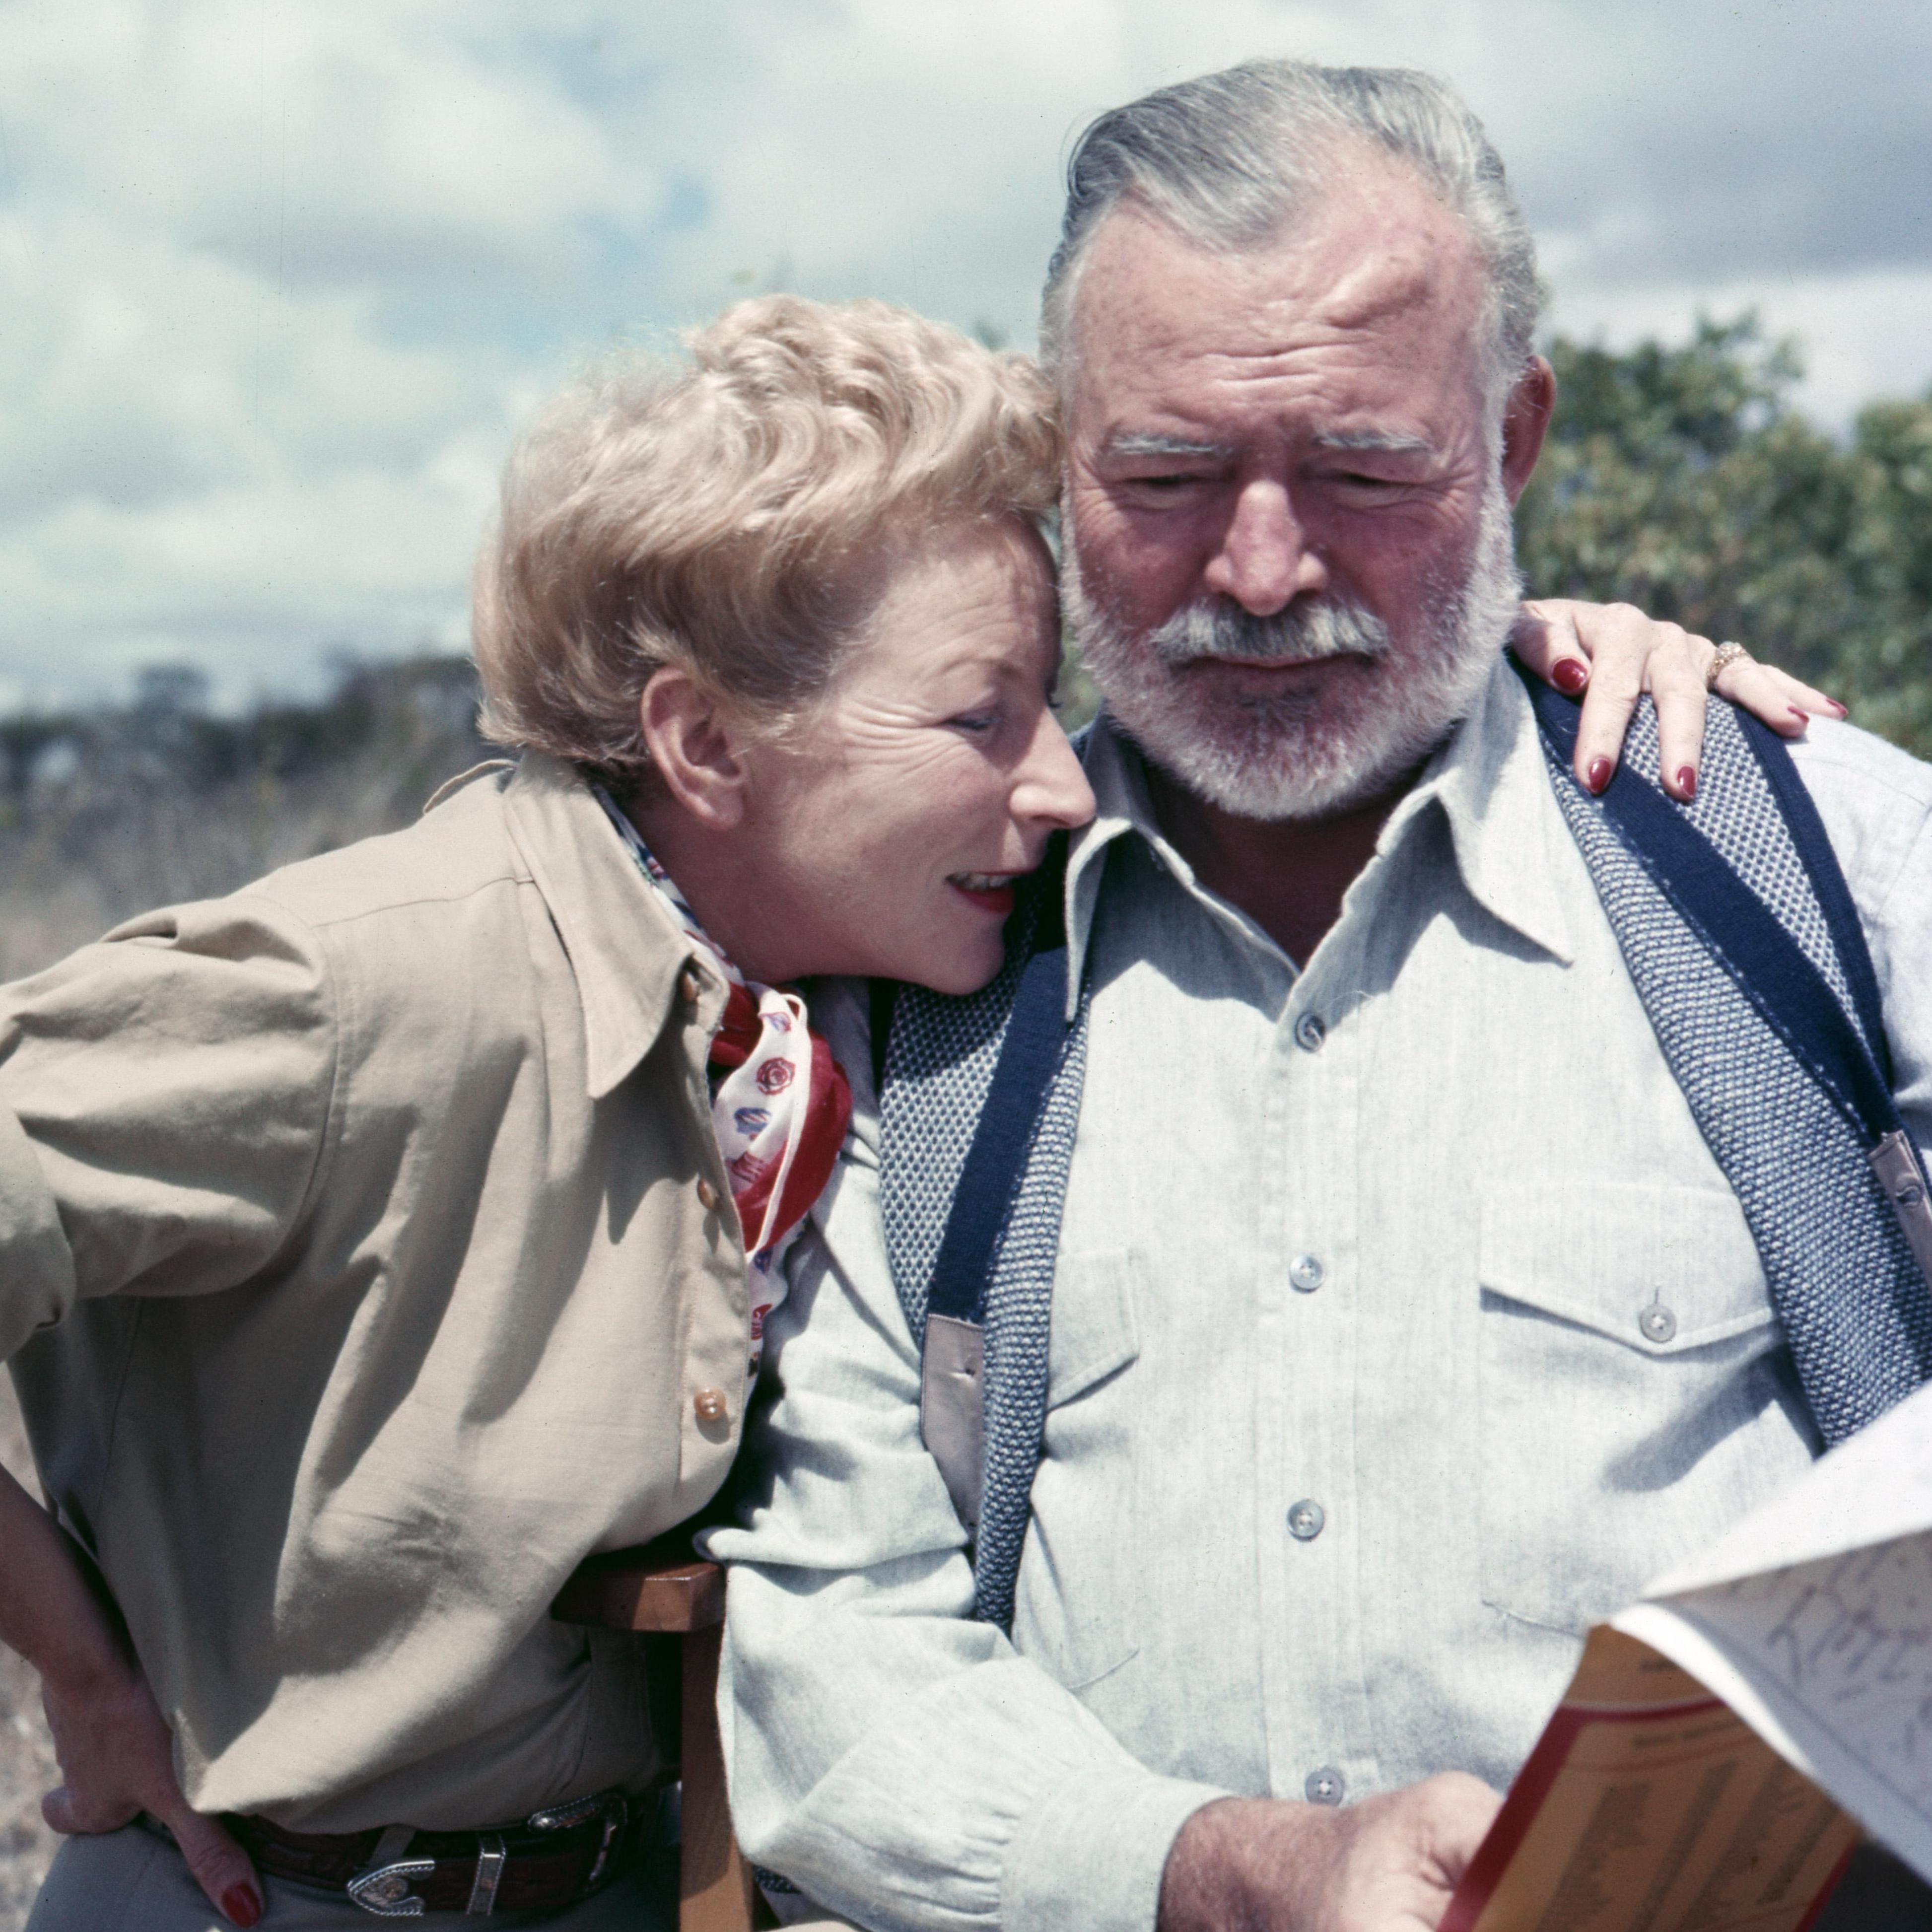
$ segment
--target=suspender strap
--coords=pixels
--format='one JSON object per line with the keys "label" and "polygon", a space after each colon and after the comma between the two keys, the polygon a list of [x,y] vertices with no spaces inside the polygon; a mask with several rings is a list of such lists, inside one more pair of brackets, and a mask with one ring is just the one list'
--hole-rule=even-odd
{"label": "suspender strap", "polygon": [[1738,712],[1736,716],[1780,808],[1799,858],[1804,866],[1853,997],[1861,1028],[1888,1093],[1894,1082],[1877,982],[1859,916],[1816,807],[1783,741],[1750,713]]}
{"label": "suspender strap", "polygon": [[1066,1056],[1070,1032],[1065,1015],[1067,962],[1058,866],[1046,878],[1032,948],[1022,965],[991,1081],[952,1198],[928,1285],[921,1360],[921,1431],[963,1524],[976,1536],[985,1502],[987,1463],[986,1356],[988,1294],[1003,1237],[1009,1226],[1055,1075]]}
{"label": "suspender strap", "polygon": [[[1657,788],[1620,771],[1598,801],[1605,818],[1684,921],[1827,1096],[1864,1148],[1921,1270],[1932,1280],[1932,1208],[1880,1057],[1888,1062],[1874,972],[1855,907],[1814,804],[1780,742],[1758,721],[1740,712],[1738,719],[1768,777],[1807,868],[1858,1011],[1864,1034],[1797,940],[1709,842]],[[1567,766],[1574,754],[1577,710],[1534,679],[1526,678],[1540,728]]]}
{"label": "suspender strap", "polygon": [[983,1111],[980,1118],[939,1250],[928,1290],[928,1313],[962,1321],[982,1322],[988,1270],[1032,1138],[1042,1102],[1064,1046],[1067,952],[1064,938],[1055,933],[1025,964]]}
{"label": "suspender strap", "polygon": [[[1599,800],[1603,813],[1684,920],[1870,1147],[1900,1124],[1892,1096],[1868,1048],[1823,976],[1791,935],[1708,841],[1658,788],[1621,772]],[[1577,714],[1548,692],[1535,697],[1539,722],[1567,762],[1574,751]]]}

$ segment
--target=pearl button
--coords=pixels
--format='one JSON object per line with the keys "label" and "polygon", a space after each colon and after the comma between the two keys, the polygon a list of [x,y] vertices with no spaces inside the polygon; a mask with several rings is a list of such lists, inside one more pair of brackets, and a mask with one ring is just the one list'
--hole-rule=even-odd
{"label": "pearl button", "polygon": [[1311,1294],[1318,1289],[1325,1278],[1325,1271],[1322,1264],[1317,1258],[1305,1254],[1296,1257],[1290,1265],[1289,1282],[1294,1290],[1303,1294]]}
{"label": "pearl button", "polygon": [[1287,1524],[1291,1534],[1300,1541],[1311,1541],[1320,1534],[1325,1522],[1325,1513],[1322,1506],[1314,1500],[1304,1498],[1292,1505],[1287,1513]]}
{"label": "pearl button", "polygon": [[1321,1049],[1325,1039],[1325,1026],[1320,1017],[1311,1012],[1304,1012],[1296,1022],[1294,1029],[1294,1036],[1298,1045],[1305,1051],[1312,1054]]}
{"label": "pearl button", "polygon": [[1324,1766],[1310,1772],[1304,1781],[1304,1795],[1310,1803],[1336,1807],[1342,1803],[1346,1791],[1342,1774],[1336,1768]]}
{"label": "pearl button", "polygon": [[1657,1302],[1645,1308],[1640,1316],[1639,1326],[1644,1337],[1654,1344],[1660,1346],[1672,1341],[1677,1330],[1677,1321],[1673,1312],[1667,1306]]}
{"label": "pearl button", "polygon": [[695,1004],[698,1000],[702,989],[701,982],[694,971],[687,969],[680,974],[678,986],[680,997],[688,1004]]}
{"label": "pearl button", "polygon": [[696,1391],[694,1398],[694,1408],[699,1421],[706,1424],[716,1424],[725,1420],[728,1413],[728,1401],[723,1390],[713,1388],[706,1388]]}
{"label": "pearl button", "polygon": [[720,1197],[717,1190],[708,1179],[700,1178],[697,1183],[696,1192],[701,1205],[708,1211],[715,1210],[719,1204]]}

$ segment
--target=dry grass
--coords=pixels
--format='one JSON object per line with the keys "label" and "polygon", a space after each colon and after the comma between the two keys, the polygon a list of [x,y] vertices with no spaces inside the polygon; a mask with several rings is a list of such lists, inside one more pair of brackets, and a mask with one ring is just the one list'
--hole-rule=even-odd
{"label": "dry grass", "polygon": [[[474,680],[461,661],[429,659],[359,672],[325,706],[260,713],[243,721],[175,720],[171,734],[138,714],[106,714],[70,722],[55,744],[80,748],[54,779],[41,777],[38,762],[12,751],[0,766],[0,982],[32,974],[130,916],[157,906],[221,896],[280,866],[409,824],[442,781],[489,754],[473,731]],[[0,720],[0,752],[33,722]]]}

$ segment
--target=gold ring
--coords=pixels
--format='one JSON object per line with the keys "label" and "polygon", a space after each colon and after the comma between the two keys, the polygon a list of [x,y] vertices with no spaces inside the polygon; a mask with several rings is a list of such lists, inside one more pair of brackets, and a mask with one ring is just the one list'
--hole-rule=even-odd
{"label": "gold ring", "polygon": [[1726,641],[1717,646],[1706,673],[1707,691],[1714,692],[1719,678],[1725,670],[1736,663],[1754,662],[1746,647],[1736,641]]}

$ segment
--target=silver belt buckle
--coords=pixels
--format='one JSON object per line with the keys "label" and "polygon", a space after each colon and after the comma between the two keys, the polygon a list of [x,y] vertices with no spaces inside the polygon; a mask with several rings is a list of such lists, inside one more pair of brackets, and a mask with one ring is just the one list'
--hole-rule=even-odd
{"label": "silver belt buckle", "polygon": [[392,1917],[420,1916],[426,1912],[425,1901],[410,1890],[411,1880],[435,1873],[435,1859],[410,1859],[400,1856],[415,1835],[414,1826],[393,1826],[386,1828],[375,1847],[370,1866],[349,1881],[346,1890],[352,1904],[374,1916]]}
{"label": "silver belt buckle", "polygon": [[628,1806],[624,1792],[614,1789],[535,1812],[526,1821],[530,1828],[540,1831],[563,1831],[601,1816],[604,1828],[597,1856],[584,1884],[586,1892],[602,1876],[616,1838],[626,1822]]}

